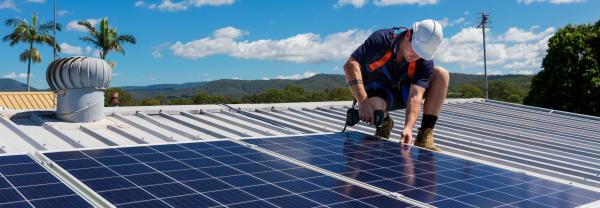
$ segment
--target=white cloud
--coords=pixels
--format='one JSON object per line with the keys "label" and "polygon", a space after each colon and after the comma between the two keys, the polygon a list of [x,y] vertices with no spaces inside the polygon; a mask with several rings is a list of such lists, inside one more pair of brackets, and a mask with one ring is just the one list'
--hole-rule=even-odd
{"label": "white cloud", "polygon": [[415,4],[422,5],[433,5],[438,3],[440,1],[436,0],[374,0],[374,5],[380,6],[384,6],[403,5]]}
{"label": "white cloud", "polygon": [[79,55],[83,54],[82,48],[81,47],[73,46],[65,42],[64,42],[59,45],[61,49],[61,53],[63,53],[73,55]]}
{"label": "white cloud", "polygon": [[[1,77],[4,78],[9,78],[14,79],[16,78],[25,79],[27,78],[27,74],[25,73],[20,73],[12,72],[5,75]],[[34,74],[30,74],[30,77],[34,76],[32,75]]]}
{"label": "white cloud", "polygon": [[189,5],[188,2],[184,1],[174,3],[170,0],[164,0],[162,3],[157,5],[156,8],[157,8],[162,11],[172,11],[170,12],[177,11],[185,10],[187,9]]}
{"label": "white cloud", "polygon": [[45,3],[46,0],[27,0],[27,2],[36,3],[41,4]]}
{"label": "white cloud", "polygon": [[[406,5],[420,5],[418,6],[427,5],[433,5],[437,4],[440,0],[372,0],[373,4],[377,6],[383,7],[387,6]],[[365,6],[368,2],[368,0],[338,0],[336,4],[333,4],[334,8],[339,8],[343,7],[347,5],[351,5],[356,8],[361,8]]]}
{"label": "white cloud", "polygon": [[442,18],[444,19],[438,20],[437,21],[444,27],[452,27],[456,25],[458,25],[462,23],[466,23],[465,20],[467,20],[463,17],[461,17],[452,21],[448,21],[450,20],[446,17]]}
{"label": "white cloud", "polygon": [[317,63],[334,60],[340,60],[348,57],[371,33],[371,31],[353,29],[328,35],[323,38],[318,34],[310,33],[305,33],[282,39],[275,40],[269,39],[262,39],[254,41],[244,40],[238,40],[245,32],[232,27],[226,27],[213,32],[213,36],[187,42],[182,42],[178,41],[170,47],[174,55],[191,59],[197,59],[212,55],[221,54],[228,55],[234,57],[246,59],[272,60],[279,61],[301,63]]}
{"label": "white cloud", "polygon": [[69,12],[65,10],[61,10],[57,13],[59,16],[63,16],[67,14]]}
{"label": "white cloud", "polygon": [[17,77],[17,74],[14,72],[12,72],[8,74],[2,76],[2,78],[12,78],[13,79]]}
{"label": "white cloud", "polygon": [[339,8],[343,7],[347,5],[351,5],[356,8],[360,8],[364,7],[367,2],[367,0],[338,0],[338,1],[334,6],[334,8]]}
{"label": "white cloud", "polygon": [[[554,34],[555,29],[551,27],[539,32],[535,32],[540,28],[535,26],[527,30],[516,28],[510,28],[500,36],[494,36],[490,29],[486,30],[486,46],[487,64],[494,66],[499,70],[510,70],[524,74],[529,71],[533,73],[535,71],[539,71],[543,57],[545,56],[548,48],[548,40]],[[448,38],[445,38],[435,58],[439,63],[451,63],[456,64],[462,68],[479,66],[483,66],[483,55],[482,34],[480,29],[470,28],[463,28],[460,32]]]}
{"label": "white cloud", "polygon": [[274,79],[292,79],[296,80],[300,79],[309,78],[315,75],[316,75],[316,73],[311,71],[305,71],[304,73],[300,74],[284,75],[280,75],[273,78]]}
{"label": "white cloud", "polygon": [[151,10],[156,10],[172,12],[188,10],[191,7],[215,6],[221,6],[230,5],[236,2],[233,0],[183,0],[175,2],[171,0],[163,0],[159,3],[147,3],[144,1],[139,0],[134,3],[134,7],[147,8]]}
{"label": "white cloud", "polygon": [[153,49],[152,54],[151,52],[152,57],[157,58],[161,58],[163,57],[162,52],[163,49],[167,48],[172,44],[169,42],[165,42],[167,43],[163,43],[157,46],[153,47]]}
{"label": "white cloud", "polygon": [[0,3],[0,10],[3,9],[11,9],[15,11],[19,11],[21,10],[17,8],[15,3],[10,0],[5,0],[1,2]]}
{"label": "white cloud", "polygon": [[[79,25],[78,22],[80,20],[73,20],[69,22],[68,22],[67,26],[67,30],[73,31],[86,32],[87,32],[87,29],[83,26]],[[103,18],[98,18],[100,19],[87,19],[86,21],[90,23],[93,27],[94,26]]]}
{"label": "white cloud", "polygon": [[518,3],[529,4],[531,4],[537,2],[544,3],[542,2],[547,2],[553,4],[563,4],[580,3],[587,1],[585,0],[517,0]]}
{"label": "white cloud", "polygon": [[518,71],[511,71],[511,74],[515,74],[526,75],[533,75],[534,73],[533,71],[527,70],[520,70]]}
{"label": "white cloud", "polygon": [[215,6],[230,5],[236,2],[234,1],[236,0],[190,0],[189,2],[193,5],[197,7],[206,6],[204,5]]}
{"label": "white cloud", "polygon": [[525,31],[525,30],[514,27],[509,28],[503,35],[499,37],[500,39],[501,40],[511,42],[523,42],[534,41],[539,40],[548,36],[555,33],[555,29],[552,27],[550,27],[540,32],[534,32],[540,27],[538,26],[532,26],[529,31]]}
{"label": "white cloud", "polygon": [[[488,77],[490,75],[503,75],[504,73],[500,70],[488,70],[487,73]],[[478,72],[475,74],[479,75],[483,75],[485,73],[483,72]]]}
{"label": "white cloud", "polygon": [[151,57],[158,58],[162,58],[163,56],[160,50],[153,50],[151,54],[153,56]]}
{"label": "white cloud", "polygon": [[92,47],[88,46],[84,47],[76,46],[71,45],[65,42],[64,42],[59,45],[61,48],[61,53],[72,55],[95,55],[91,52],[93,51]]}
{"label": "white cloud", "polygon": [[236,39],[244,35],[246,35],[249,33],[246,31],[242,31],[242,30],[229,26],[231,27],[227,27],[219,29],[213,32],[213,36],[216,37],[221,38],[225,38]]}
{"label": "white cloud", "polygon": [[134,7],[146,7],[147,5],[145,2],[140,0],[141,1],[137,1],[134,3]]}

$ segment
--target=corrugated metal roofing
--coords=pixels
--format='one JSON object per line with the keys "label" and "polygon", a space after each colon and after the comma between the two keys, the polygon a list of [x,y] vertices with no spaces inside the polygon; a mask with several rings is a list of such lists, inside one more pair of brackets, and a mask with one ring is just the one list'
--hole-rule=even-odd
{"label": "corrugated metal roofing", "polygon": [[[322,102],[318,103],[256,104],[231,105],[241,111],[233,111],[223,106],[215,105],[121,107],[106,109],[107,118],[99,122],[86,124],[61,122],[46,111],[1,111],[3,115],[0,119],[0,152],[14,153],[41,150],[52,150],[176,142],[221,138],[233,138],[332,132],[340,131],[344,122],[346,109],[351,102]],[[600,188],[600,118],[527,106],[480,99],[447,100],[436,126],[435,140],[445,152],[453,155],[564,182],[599,191]],[[399,138],[405,111],[396,111],[391,114],[397,125],[392,132],[392,138]],[[363,125],[349,127],[349,131],[357,131],[373,134],[374,128]]]}
{"label": "corrugated metal roofing", "polygon": [[0,92],[0,109],[22,110],[31,109],[54,109],[56,106],[56,97],[55,93],[51,92]]}

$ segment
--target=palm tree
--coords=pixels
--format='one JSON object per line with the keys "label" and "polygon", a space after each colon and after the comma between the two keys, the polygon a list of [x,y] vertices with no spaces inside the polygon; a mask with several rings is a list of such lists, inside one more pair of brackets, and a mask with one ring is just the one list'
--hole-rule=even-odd
{"label": "palm tree", "polygon": [[[27,91],[30,91],[30,80],[31,62],[40,63],[42,59],[38,49],[34,48],[32,44],[46,44],[52,47],[55,47],[58,52],[60,48],[55,42],[54,38],[50,35],[54,27],[54,22],[38,22],[38,16],[34,13],[30,24],[26,19],[11,18],[5,21],[6,26],[13,27],[14,29],[11,33],[3,37],[3,41],[10,41],[10,46],[13,46],[19,43],[29,43],[29,48],[19,55],[19,60],[22,62],[28,62],[27,79]],[[60,32],[60,24],[56,24],[56,29]]]}
{"label": "palm tree", "polygon": [[136,42],[135,37],[131,35],[127,34],[119,35],[116,28],[111,28],[108,23],[108,18],[104,18],[99,22],[99,26],[98,30],[87,21],[79,21],[78,24],[86,28],[89,32],[91,36],[81,37],[80,39],[85,42],[89,42],[93,44],[96,48],[100,49],[100,58],[105,59],[109,52],[112,51],[118,52],[124,55],[125,54],[124,50],[121,45],[123,43],[130,43],[135,44]]}

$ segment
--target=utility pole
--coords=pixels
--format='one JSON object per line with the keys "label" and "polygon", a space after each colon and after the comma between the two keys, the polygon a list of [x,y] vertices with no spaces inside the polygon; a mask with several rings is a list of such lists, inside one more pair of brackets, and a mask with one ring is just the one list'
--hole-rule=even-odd
{"label": "utility pole", "polygon": [[54,18],[54,22],[53,37],[54,41],[53,50],[53,57],[55,61],[57,58],[56,43],[57,45],[56,34],[56,0],[54,0],[53,2],[54,12],[53,10]]}
{"label": "utility pole", "polygon": [[483,40],[483,45],[484,65],[484,75],[485,79],[484,83],[485,99],[489,99],[488,81],[487,72],[486,53],[486,44],[485,40],[486,40],[485,32],[486,28],[490,28],[485,25],[491,22],[487,21],[489,20],[489,14],[484,11],[484,12],[481,13],[480,22],[477,28],[482,28]]}

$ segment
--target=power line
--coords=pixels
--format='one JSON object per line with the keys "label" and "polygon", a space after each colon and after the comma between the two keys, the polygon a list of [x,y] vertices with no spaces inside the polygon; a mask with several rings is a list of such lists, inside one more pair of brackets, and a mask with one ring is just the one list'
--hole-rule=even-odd
{"label": "power line", "polygon": [[484,11],[485,12],[480,13],[480,22],[478,26],[476,27],[482,29],[483,39],[483,45],[484,65],[484,75],[485,79],[484,83],[485,97],[487,99],[489,99],[488,80],[487,72],[486,47],[486,39],[485,32],[486,28],[491,28],[485,25],[490,24],[489,19],[490,15]]}

